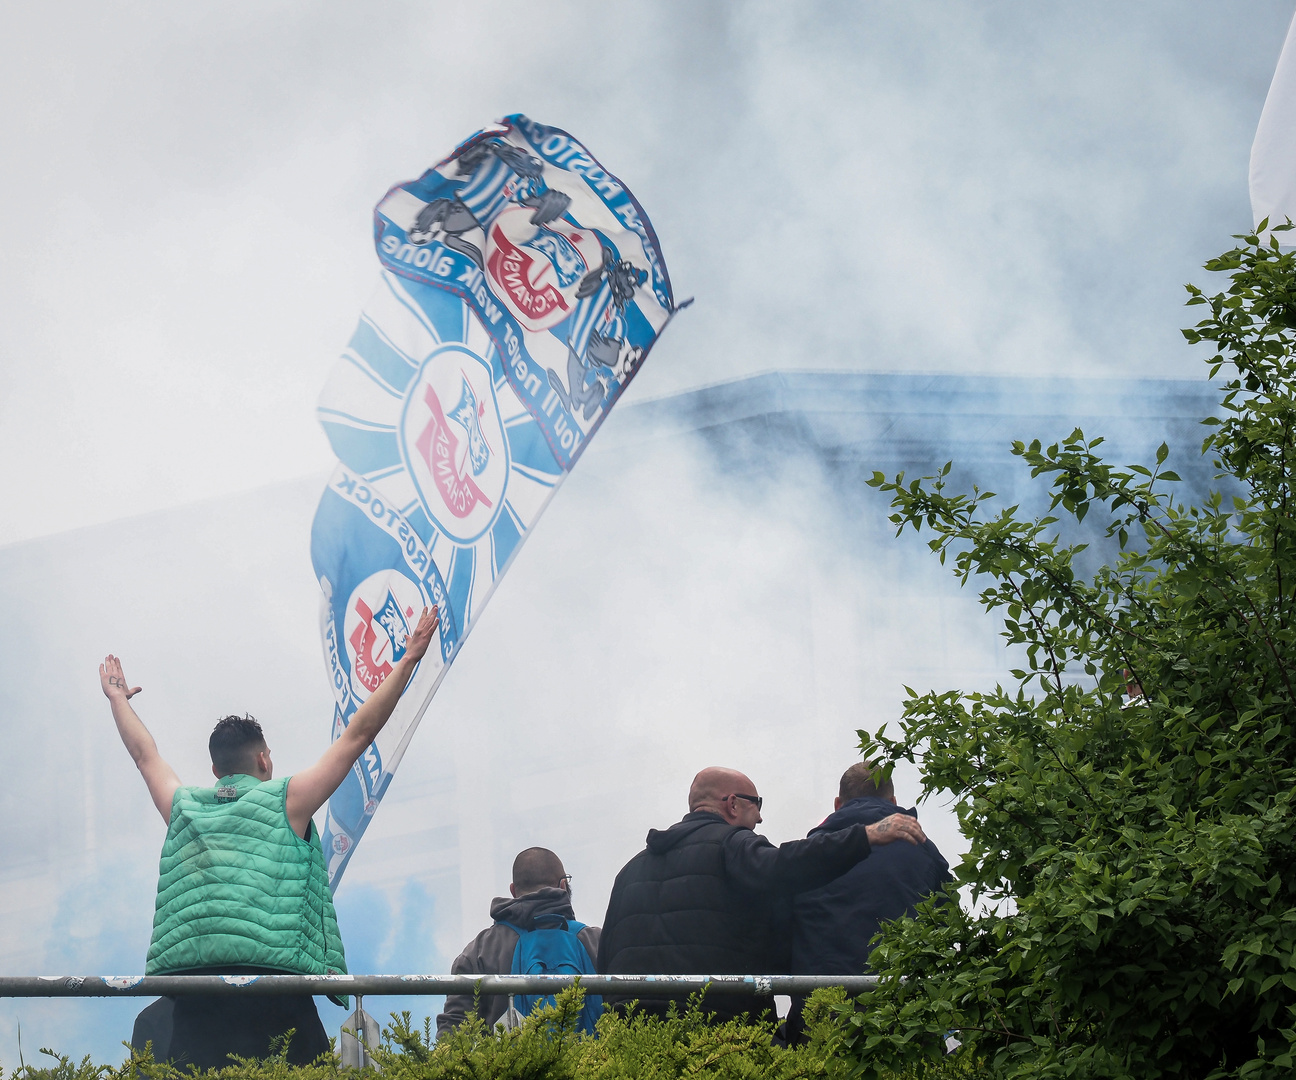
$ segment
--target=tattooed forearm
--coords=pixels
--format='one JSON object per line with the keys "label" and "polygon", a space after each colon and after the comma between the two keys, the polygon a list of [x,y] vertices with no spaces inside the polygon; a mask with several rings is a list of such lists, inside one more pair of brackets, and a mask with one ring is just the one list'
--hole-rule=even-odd
{"label": "tattooed forearm", "polygon": [[916,844],[925,841],[925,835],[915,819],[902,814],[890,814],[881,821],[868,827],[868,832],[871,842],[877,844],[886,844],[900,839]]}

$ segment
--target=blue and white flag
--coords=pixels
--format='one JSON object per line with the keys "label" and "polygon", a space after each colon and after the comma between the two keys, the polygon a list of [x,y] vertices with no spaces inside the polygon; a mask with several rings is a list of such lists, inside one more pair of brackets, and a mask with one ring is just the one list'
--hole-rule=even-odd
{"label": "blue and white flag", "polygon": [[443,676],[527,533],[638,369],[675,309],[669,278],[649,219],[629,191],[569,135],[516,114],[476,134],[420,179],[392,188],[375,209],[375,241],[383,269],[381,283],[322,393],[318,414],[340,462],[318,507],[312,531],[312,561],[324,595],[322,637],[336,704],[333,739],[399,660],[423,606],[440,608],[439,639],[421,662],[389,723],[330,801],[323,841],[334,888]]}

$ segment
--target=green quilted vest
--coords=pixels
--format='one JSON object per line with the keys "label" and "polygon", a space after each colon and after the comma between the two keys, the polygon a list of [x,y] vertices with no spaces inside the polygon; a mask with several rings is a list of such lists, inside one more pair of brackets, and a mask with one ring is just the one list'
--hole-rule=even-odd
{"label": "green quilted vest", "polygon": [[262,783],[247,774],[222,778],[215,788],[180,787],[174,797],[168,830],[161,856],[153,933],[145,973],[154,975],[194,968],[254,965],[296,974],[346,974],[345,961],[318,834],[312,823],[309,841],[294,834],[286,816],[287,777]]}

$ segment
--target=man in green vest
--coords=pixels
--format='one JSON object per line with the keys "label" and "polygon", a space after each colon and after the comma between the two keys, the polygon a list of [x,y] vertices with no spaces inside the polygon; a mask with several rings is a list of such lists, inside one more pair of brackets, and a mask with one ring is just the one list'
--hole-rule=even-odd
{"label": "man in green vest", "polygon": [[[209,743],[217,785],[208,788],[184,787],[129,702],[142,688],[128,686],[119,658],[109,655],[100,667],[101,683],[119,733],[168,828],[162,852],[153,931],[145,974],[343,974],[346,968],[319,837],[312,820],[389,719],[416,666],[426,653],[439,621],[436,607],[424,610],[399,662],[355,713],[347,727],[312,767],[275,781],[271,754],[258,723],[249,717],[227,717],[216,726]],[[312,998],[224,996],[163,998],[139,1016],[133,1045],[152,1038],[155,1057],[207,1069],[227,1066],[229,1053],[265,1058],[273,1041],[293,1029],[287,1061],[304,1065],[330,1048]]]}

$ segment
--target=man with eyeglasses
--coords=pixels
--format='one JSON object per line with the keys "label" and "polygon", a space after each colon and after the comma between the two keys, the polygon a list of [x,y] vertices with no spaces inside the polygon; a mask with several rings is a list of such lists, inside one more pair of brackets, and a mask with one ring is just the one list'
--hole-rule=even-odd
{"label": "man with eyeglasses", "polygon": [[[532,847],[520,852],[514,860],[509,897],[498,897],[491,901],[490,912],[493,924],[478,934],[455,960],[451,969],[453,974],[510,974],[521,934],[544,928],[567,928],[576,921],[571,899],[570,878],[556,853],[541,847]],[[505,1017],[510,1001],[508,995],[485,995],[476,999],[471,995],[448,995],[444,1010],[437,1018],[437,1036],[441,1038],[463,1022],[474,1008],[489,1032]],[[584,926],[573,933],[588,956],[590,970],[597,953],[600,931],[597,926]]]}
{"label": "man with eyeglasses", "polygon": [[[613,887],[597,957],[600,974],[777,974],[789,970],[788,906],[793,893],[826,885],[868,856],[872,848],[900,840],[919,845],[927,839],[916,819],[903,814],[775,846],[753,830],[762,820],[763,801],[749,777],[735,770],[713,766],[696,774],[689,792],[689,814],[665,831],[649,830],[646,847],[620,871]],[[774,1008],[773,998],[715,997],[704,1006],[721,1023],[745,1012],[755,1015]],[[643,1012],[664,1015],[670,1001],[646,998],[639,1001]],[[613,1006],[629,999],[604,999]]]}

